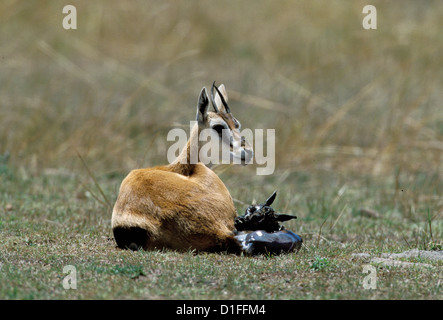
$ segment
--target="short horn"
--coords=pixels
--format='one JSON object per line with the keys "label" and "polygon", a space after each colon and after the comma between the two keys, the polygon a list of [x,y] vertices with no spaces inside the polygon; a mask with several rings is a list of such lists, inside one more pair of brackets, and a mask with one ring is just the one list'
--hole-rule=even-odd
{"label": "short horn", "polygon": [[216,113],[219,113],[219,110],[216,104],[214,96],[214,86],[216,89],[215,82],[214,80],[211,90],[211,102]]}

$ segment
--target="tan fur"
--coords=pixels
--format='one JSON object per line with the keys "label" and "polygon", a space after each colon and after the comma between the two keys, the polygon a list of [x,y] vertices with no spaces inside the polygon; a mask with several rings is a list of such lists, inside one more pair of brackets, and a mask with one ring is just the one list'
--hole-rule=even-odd
{"label": "tan fur", "polygon": [[[127,246],[132,240],[131,228],[138,227],[143,235],[141,244],[136,242],[137,247],[143,247],[145,250],[167,248],[182,250],[194,249],[199,250],[237,250],[235,241],[233,237],[234,221],[237,213],[229,192],[223,183],[215,173],[201,162],[194,164],[190,164],[190,154],[192,146],[200,147],[199,143],[193,145],[192,140],[198,139],[199,132],[203,129],[208,127],[211,120],[218,117],[227,118],[226,124],[239,136],[230,113],[221,115],[213,112],[207,112],[204,121],[200,121],[192,130],[187,145],[176,160],[169,165],[135,170],[131,171],[121,184],[120,191],[112,213],[112,226],[117,243],[121,246]],[[121,230],[126,231],[125,235],[129,240],[119,239]],[[203,89],[200,98],[204,98],[207,90]],[[222,93],[225,97],[224,85]],[[182,164],[184,158],[188,161]]]}

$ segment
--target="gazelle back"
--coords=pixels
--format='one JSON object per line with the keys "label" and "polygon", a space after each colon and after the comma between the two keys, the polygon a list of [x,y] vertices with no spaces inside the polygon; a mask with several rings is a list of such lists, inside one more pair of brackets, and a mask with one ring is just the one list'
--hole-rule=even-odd
{"label": "gazelle back", "polygon": [[[237,159],[243,164],[247,164],[253,156],[253,150],[240,134],[240,123],[232,114],[227,103],[228,99],[224,85],[217,87],[213,84],[211,91],[211,102],[215,112],[208,111],[210,102],[206,88],[202,89],[198,98],[196,124],[192,129],[186,146],[175,161],[168,165],[134,170],[123,180],[112,214],[112,227],[115,239],[119,248],[142,249],[167,248],[182,250],[195,249],[201,251],[239,251],[238,241],[234,237],[234,220],[237,215],[231,196],[224,184],[212,170],[201,162],[200,153],[201,144],[199,137],[203,129],[211,129],[211,136],[222,145],[229,147],[231,159]],[[199,159],[193,159],[193,155],[197,155]]]}

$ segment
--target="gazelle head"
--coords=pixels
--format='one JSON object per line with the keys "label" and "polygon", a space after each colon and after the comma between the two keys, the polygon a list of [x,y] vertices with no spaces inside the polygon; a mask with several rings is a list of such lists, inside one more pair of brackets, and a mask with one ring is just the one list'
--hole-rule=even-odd
{"label": "gazelle head", "polygon": [[214,111],[208,111],[209,107],[209,98],[205,87],[201,90],[198,102],[196,118],[198,122],[199,130],[210,129],[211,142],[217,141],[221,147],[220,150],[229,150],[230,162],[234,160],[234,163],[240,163],[243,165],[249,164],[252,159],[254,153],[252,148],[246,139],[240,134],[241,126],[240,122],[234,117],[227,103],[228,99],[224,85],[222,84],[217,88],[214,81],[211,90],[211,95],[210,100]]}

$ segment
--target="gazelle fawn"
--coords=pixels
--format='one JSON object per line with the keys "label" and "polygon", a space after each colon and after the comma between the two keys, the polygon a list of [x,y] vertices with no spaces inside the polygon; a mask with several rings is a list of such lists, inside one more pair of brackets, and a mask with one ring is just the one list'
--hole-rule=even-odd
{"label": "gazelle fawn", "polygon": [[[238,242],[234,237],[234,220],[237,215],[231,196],[224,184],[214,172],[203,163],[199,152],[202,144],[199,140],[200,132],[205,129],[212,130],[211,137],[215,137],[221,146],[229,147],[231,159],[238,159],[242,164],[246,164],[253,158],[253,150],[240,134],[240,123],[232,114],[227,103],[228,99],[224,85],[217,87],[213,84],[209,100],[206,88],[202,89],[198,99],[196,121],[186,145],[174,162],[168,165],[131,171],[123,181],[112,214],[112,228],[118,247],[135,250],[142,248],[146,250],[168,248],[179,250],[194,249],[200,251],[225,251],[238,252],[240,248]],[[209,111],[210,100],[214,111]],[[198,159],[194,159],[196,154]]]}

